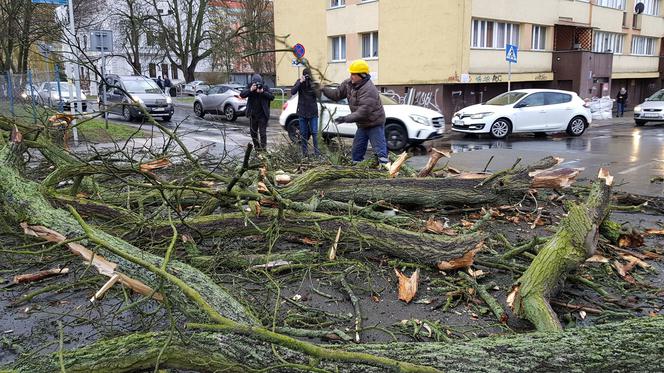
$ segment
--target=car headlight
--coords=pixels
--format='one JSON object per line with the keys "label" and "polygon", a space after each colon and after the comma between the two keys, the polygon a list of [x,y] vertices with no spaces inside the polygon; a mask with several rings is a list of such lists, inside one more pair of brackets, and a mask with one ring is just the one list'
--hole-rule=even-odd
{"label": "car headlight", "polygon": [[493,115],[493,112],[486,112],[482,113],[478,113],[471,115],[471,119],[482,119],[491,115]]}
{"label": "car headlight", "polygon": [[21,92],[21,96],[23,99],[27,99],[28,96],[27,95],[24,91],[22,94]]}
{"label": "car headlight", "polygon": [[168,96],[166,96],[166,103],[168,104],[172,104],[172,97]]}
{"label": "car headlight", "polygon": [[641,106],[638,106],[634,107],[634,112],[641,112],[642,109]]}
{"label": "car headlight", "polygon": [[412,114],[413,115],[409,115],[410,119],[417,123],[419,123],[423,125],[427,125],[430,126],[431,124],[430,120],[426,117],[420,115]]}

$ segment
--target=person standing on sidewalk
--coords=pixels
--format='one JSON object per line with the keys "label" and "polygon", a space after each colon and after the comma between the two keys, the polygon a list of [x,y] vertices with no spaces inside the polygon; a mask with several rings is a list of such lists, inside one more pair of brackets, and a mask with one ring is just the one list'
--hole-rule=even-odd
{"label": "person standing on sidewalk", "polygon": [[162,91],[163,93],[164,91],[164,83],[160,75],[159,77],[158,77],[156,82],[159,87]]}
{"label": "person standing on sidewalk", "polygon": [[247,98],[246,115],[249,119],[250,123],[250,132],[254,146],[258,152],[266,149],[267,141],[267,137],[266,133],[268,121],[270,117],[270,102],[274,100],[274,96],[271,92],[269,88],[264,82],[262,76],[258,74],[254,74],[250,82],[244,90],[240,93],[240,97]]}
{"label": "person standing on sidewalk", "polygon": [[170,91],[172,86],[172,83],[168,76],[169,75],[164,75],[164,82],[163,80],[164,91],[167,95],[174,96]]}
{"label": "person standing on sidewalk", "polygon": [[622,87],[619,92],[616,99],[617,105],[617,117],[624,117],[625,106],[628,99],[628,94],[625,88],[623,87]]}
{"label": "person standing on sidewalk", "polygon": [[305,157],[308,156],[308,141],[310,136],[312,137],[314,149],[314,154],[319,157],[320,153],[318,143],[318,109],[317,100],[319,96],[319,90],[318,83],[314,81],[309,68],[305,68],[302,75],[295,83],[291,90],[291,95],[298,94],[298,99],[297,114],[299,118],[299,124],[301,139],[302,152]]}
{"label": "person standing on sidewalk", "polygon": [[352,161],[356,163],[361,162],[364,158],[369,141],[380,164],[386,166],[389,162],[385,132],[385,114],[378,90],[371,81],[369,65],[362,59],[352,62],[349,68],[350,78],[341,83],[339,87],[323,87],[323,93],[335,102],[347,97],[351,112],[350,115],[335,118],[335,123],[356,123],[357,127],[352,148]]}

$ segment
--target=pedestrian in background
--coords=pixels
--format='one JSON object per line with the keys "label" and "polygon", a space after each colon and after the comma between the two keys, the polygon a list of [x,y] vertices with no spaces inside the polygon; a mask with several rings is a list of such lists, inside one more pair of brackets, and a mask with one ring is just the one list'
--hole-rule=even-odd
{"label": "pedestrian in background", "polygon": [[163,81],[164,88],[164,92],[169,95],[173,96],[175,96],[171,94],[170,90],[172,86],[172,83],[168,76],[169,75],[164,75],[164,83]]}
{"label": "pedestrian in background", "polygon": [[628,99],[628,94],[625,88],[623,87],[622,87],[619,92],[616,99],[617,105],[617,117],[624,117],[625,106]]}
{"label": "pedestrian in background", "polygon": [[315,156],[320,156],[318,144],[318,109],[317,100],[319,96],[319,90],[318,83],[314,81],[309,68],[305,68],[301,77],[295,83],[291,90],[291,95],[298,94],[298,99],[297,114],[299,118],[299,124],[301,139],[302,152],[305,157],[308,156],[308,142],[310,135],[312,138]]}
{"label": "pedestrian in background", "polygon": [[274,100],[274,96],[271,92],[269,87],[263,80],[262,76],[258,74],[254,74],[250,82],[247,86],[239,95],[243,98],[247,98],[246,115],[249,119],[250,123],[250,132],[253,144],[257,151],[263,151],[266,149],[267,139],[266,131],[269,118],[270,118],[270,102]]}
{"label": "pedestrian in background", "polygon": [[369,64],[363,60],[355,60],[349,67],[350,78],[341,83],[339,87],[324,87],[323,91],[326,96],[334,101],[338,101],[346,97],[352,114],[335,118],[335,123],[356,123],[357,127],[352,148],[352,161],[356,163],[361,162],[364,158],[369,141],[381,165],[389,164],[385,134],[385,114],[378,89],[374,85],[371,80]]}
{"label": "pedestrian in background", "polygon": [[156,82],[159,87],[162,91],[163,93],[164,91],[164,82],[161,77],[160,75],[159,77],[158,77]]}

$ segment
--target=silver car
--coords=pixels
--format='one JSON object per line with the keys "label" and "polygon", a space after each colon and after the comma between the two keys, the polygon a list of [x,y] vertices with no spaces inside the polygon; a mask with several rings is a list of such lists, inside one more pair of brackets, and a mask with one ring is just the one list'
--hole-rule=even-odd
{"label": "silver car", "polygon": [[[71,103],[76,101],[76,90],[75,86],[67,82],[62,82],[53,81],[49,82],[45,82],[40,85],[36,92],[39,97],[37,99],[40,104],[56,108],[60,106],[60,102],[62,102],[63,109],[67,111],[71,110]],[[81,110],[85,112],[87,109],[87,98],[85,94],[81,92]],[[70,98],[70,91],[75,94]],[[27,97],[30,94],[26,94]]]}
{"label": "silver car", "polygon": [[240,92],[243,88],[243,85],[227,84],[223,85],[215,85],[205,92],[197,96],[193,106],[194,112],[198,117],[203,118],[207,113],[221,115],[228,121],[235,121],[238,116],[245,116],[247,100],[240,97]]}
{"label": "silver car", "polygon": [[[106,80],[109,84],[106,90],[106,106],[109,112],[121,115],[127,121],[131,121],[144,117],[146,111],[153,117],[159,117],[165,121],[170,121],[174,113],[174,106],[171,97],[165,94],[155,82],[148,78],[140,76],[123,76],[112,74],[106,75]],[[129,97],[121,90],[115,87],[120,87],[132,97]],[[103,93],[99,96],[100,104],[104,96]],[[140,108],[133,104],[137,102]]]}
{"label": "silver car", "polygon": [[183,92],[183,94],[188,95],[197,95],[202,93],[209,89],[209,85],[204,81],[199,80],[195,80],[193,81],[188,83],[184,85]]}
{"label": "silver car", "polygon": [[664,89],[657,92],[645,100],[642,104],[638,105],[634,108],[634,117],[636,126],[642,126],[648,122],[664,122]]}

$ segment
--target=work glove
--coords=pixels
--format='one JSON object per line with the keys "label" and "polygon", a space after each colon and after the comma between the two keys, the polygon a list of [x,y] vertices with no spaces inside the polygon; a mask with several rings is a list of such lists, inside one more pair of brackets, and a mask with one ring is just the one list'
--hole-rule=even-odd
{"label": "work glove", "polygon": [[346,121],[346,117],[344,116],[339,116],[334,119],[334,121],[336,124],[345,123]]}

